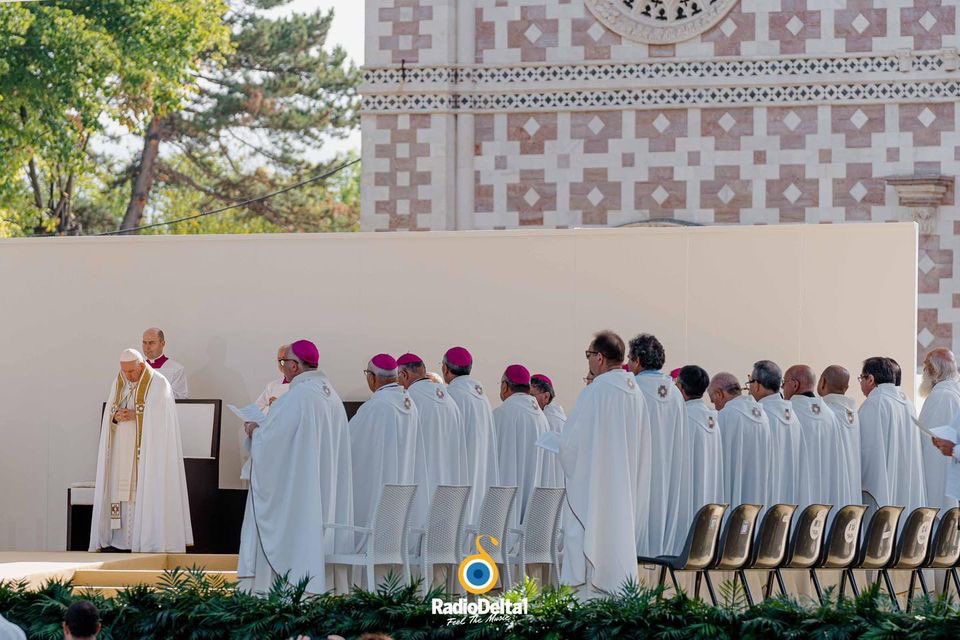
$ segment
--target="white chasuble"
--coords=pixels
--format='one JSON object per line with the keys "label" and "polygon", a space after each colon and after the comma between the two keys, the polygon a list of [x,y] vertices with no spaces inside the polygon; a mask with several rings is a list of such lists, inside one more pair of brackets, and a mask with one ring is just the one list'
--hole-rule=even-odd
{"label": "white chasuble", "polygon": [[499,478],[503,486],[518,486],[513,512],[512,527],[518,527],[523,519],[527,502],[532,494],[534,487],[538,485],[542,470],[542,455],[544,450],[534,445],[541,434],[549,431],[549,425],[535,398],[525,393],[514,393],[493,411],[498,449]]}
{"label": "white chasuble", "polygon": [[447,392],[446,385],[438,384],[428,379],[421,379],[412,384],[407,391],[417,409],[420,436],[423,443],[426,465],[425,474],[427,481],[426,503],[431,503],[437,485],[469,485],[466,437],[459,408]]}
{"label": "white chasuble", "polygon": [[646,406],[633,376],[619,368],[599,375],[579,395],[561,436],[560,458],[564,470],[568,510],[564,522],[564,553],[560,582],[572,586],[584,585],[586,594],[617,591],[629,579],[638,580],[636,553],[637,529],[646,525],[649,511],[649,487],[651,479],[651,439]]}
{"label": "white chasuble", "polygon": [[808,475],[808,481],[802,485],[808,492],[798,498],[798,512],[813,503],[833,505],[835,509],[852,504],[860,504],[860,495],[851,493],[846,473],[841,467],[844,460],[843,456],[842,427],[835,413],[822,398],[797,394],[792,397],[791,402],[801,426],[801,476]]}
{"label": "white chasuble", "polygon": [[770,426],[764,409],[750,395],[742,395],[728,402],[718,414],[723,456],[724,501],[733,507],[742,504],[752,504],[767,505],[769,498],[768,488],[771,474],[771,439]]}
{"label": "white chasuble", "polygon": [[693,501],[690,444],[685,423],[683,398],[670,376],[657,371],[644,371],[636,375],[636,382],[644,398],[648,414],[651,436],[652,475],[650,489],[649,525],[645,528],[646,538],[638,539],[638,555],[650,557],[675,554],[681,551],[692,515]]}
{"label": "white chasuble", "polygon": [[777,394],[763,397],[759,402],[767,417],[770,430],[770,456],[769,481],[766,508],[777,504],[798,504],[801,497],[809,495],[810,474],[803,465],[810,462],[801,458],[802,439],[801,428],[792,405]]}
{"label": "white chasuble", "polygon": [[828,394],[822,399],[834,412],[839,427],[841,447],[838,468],[840,475],[838,482],[844,495],[849,496],[850,504],[862,504],[861,470],[860,451],[860,426],[856,403],[853,399],[840,394]]}
{"label": "white chasuble", "polygon": [[[289,389],[289,383],[284,381],[286,379],[282,377],[268,382],[261,394],[254,402],[261,410],[266,415],[269,411],[271,403],[286,393]],[[240,478],[247,481],[249,480],[249,473],[250,467],[249,458],[251,443],[250,437],[246,435],[245,429],[242,425],[239,432],[241,447],[241,454],[242,464]]]}
{"label": "white chasuble", "polygon": [[459,376],[451,381],[447,388],[448,393],[458,405],[463,423],[467,444],[468,480],[472,488],[467,508],[467,520],[472,523],[479,522],[480,508],[488,487],[500,485],[497,455],[498,450],[492,410],[489,402],[479,381],[469,376]]}
{"label": "white chasuble", "polygon": [[707,406],[701,398],[685,401],[685,409],[687,432],[691,439],[692,493],[692,501],[694,512],[706,504],[723,504],[723,452],[717,414],[715,410]]}
{"label": "white chasuble", "polygon": [[[930,437],[923,435],[921,438],[926,497],[930,506],[938,507],[945,510],[957,506],[957,499],[946,494],[947,468],[960,464],[955,459],[943,455],[934,445]],[[960,387],[956,380],[945,380],[936,384],[924,402],[919,417],[920,422],[927,430],[951,424],[960,416]]]}
{"label": "white chasuble", "polygon": [[251,477],[241,539],[237,577],[243,590],[259,593],[269,590],[275,577],[286,574],[289,583],[294,584],[304,578],[308,579],[307,592],[317,594],[327,590],[324,555],[331,547],[331,538],[324,539],[323,524],[336,516],[337,511],[350,512],[334,504],[329,507],[322,501],[341,494],[341,485],[350,481],[335,462],[339,457],[338,435],[343,438],[345,414],[341,401],[320,371],[304,372],[291,381],[289,391],[274,402],[264,423],[254,430],[251,446]]}
{"label": "white chasuble", "polygon": [[[109,545],[137,552],[183,552],[193,542],[179,425],[172,392],[166,379],[146,367],[138,382],[128,385],[121,374],[113,381],[102,420],[89,548],[92,552]],[[132,408],[137,415],[134,421],[114,425],[112,418],[117,408]]]}
{"label": "white chasuble", "polygon": [[567,417],[562,407],[554,399],[542,409],[544,414],[547,418],[551,431],[562,433]]}

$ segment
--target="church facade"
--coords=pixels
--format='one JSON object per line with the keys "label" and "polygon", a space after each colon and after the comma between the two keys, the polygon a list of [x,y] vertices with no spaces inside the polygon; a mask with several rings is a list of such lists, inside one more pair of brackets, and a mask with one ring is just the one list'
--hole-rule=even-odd
{"label": "church facade", "polygon": [[[827,224],[916,220],[920,226],[918,265],[918,353],[940,345],[960,350],[960,290],[955,279],[960,255],[960,211],[956,203],[954,179],[960,168],[960,60],[957,29],[958,0],[366,0],[366,41],[362,117],[363,188],[361,226],[365,231],[556,228],[642,224]],[[850,265],[837,254],[838,269],[861,269],[870,278],[870,264]]]}

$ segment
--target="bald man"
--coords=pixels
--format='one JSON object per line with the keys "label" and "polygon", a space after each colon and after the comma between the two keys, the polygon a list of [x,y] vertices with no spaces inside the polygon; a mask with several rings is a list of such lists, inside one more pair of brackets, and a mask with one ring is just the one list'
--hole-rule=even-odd
{"label": "bald man", "polygon": [[853,499],[852,505],[862,503],[861,486],[860,438],[860,426],[856,401],[846,395],[849,386],[850,374],[847,369],[839,365],[829,365],[821,374],[817,387],[817,392],[827,406],[834,412],[840,432],[841,454],[839,458],[842,483],[846,485],[842,490]]}
{"label": "bald man", "polygon": [[142,344],[143,354],[149,366],[163,375],[170,384],[175,399],[188,399],[188,389],[184,366],[178,362],[168,358],[164,353],[165,345],[165,334],[160,328],[152,327],[144,331],[142,338]]}
{"label": "bald man", "polygon": [[813,503],[820,503],[840,506],[859,503],[859,493],[854,494],[841,458],[843,449],[841,434],[841,426],[835,413],[815,392],[817,380],[813,369],[806,365],[792,365],[784,374],[783,397],[790,401],[801,426],[801,463],[802,473],[812,474],[808,485],[809,494],[801,497],[799,503],[801,508]]}
{"label": "bald man", "polygon": [[723,456],[724,501],[732,505],[748,503],[766,505],[768,500],[768,487],[770,470],[771,450],[770,428],[765,411],[753,397],[741,394],[742,388],[737,378],[732,373],[722,372],[713,377],[707,390],[708,396],[718,411],[718,427],[720,431]]}
{"label": "bald man", "polygon": [[[957,380],[958,370],[954,354],[947,348],[935,348],[927,354],[923,362],[920,395],[925,398],[919,417],[920,422],[927,430],[954,423],[960,414],[960,385]],[[929,437],[923,436],[922,441],[923,466],[928,505],[945,509],[957,506],[957,499],[946,495],[945,491],[948,466],[958,464],[951,458],[943,456]]]}

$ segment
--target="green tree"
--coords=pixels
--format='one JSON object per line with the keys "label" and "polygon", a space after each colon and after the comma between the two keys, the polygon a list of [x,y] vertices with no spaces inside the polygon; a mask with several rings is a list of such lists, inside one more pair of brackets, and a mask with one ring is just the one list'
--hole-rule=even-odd
{"label": "green tree", "polygon": [[[346,136],[357,123],[359,73],[340,45],[328,50],[326,41],[333,18],[333,11],[271,17],[263,11],[290,4],[290,0],[244,0],[235,3],[226,20],[233,34],[233,50],[222,64],[207,64],[199,71],[201,93],[181,110],[153,123],[147,132],[143,151],[131,173],[134,177],[133,195],[121,228],[134,228],[143,220],[154,183],[160,195],[153,210],[165,212],[156,219],[175,219],[170,202],[191,192],[204,196],[194,201],[208,209],[243,202],[326,172],[344,159],[322,153],[329,140]],[[355,169],[324,184],[316,184],[244,207],[230,217],[235,220],[261,218],[277,230],[294,231],[355,230],[359,213],[358,187],[352,191],[344,186],[359,183]],[[185,227],[179,224],[170,231],[181,233]]]}
{"label": "green tree", "polygon": [[210,61],[229,50],[230,32],[223,20],[227,7],[224,0],[77,0],[67,3],[0,4],[0,127],[0,210],[23,206],[21,193],[26,182],[31,212],[5,219],[7,226],[26,224],[29,232],[79,233],[83,228],[76,211],[82,182],[94,191],[98,189],[97,170],[100,160],[90,147],[91,140],[111,121],[126,127],[179,109],[195,85],[201,54]]}

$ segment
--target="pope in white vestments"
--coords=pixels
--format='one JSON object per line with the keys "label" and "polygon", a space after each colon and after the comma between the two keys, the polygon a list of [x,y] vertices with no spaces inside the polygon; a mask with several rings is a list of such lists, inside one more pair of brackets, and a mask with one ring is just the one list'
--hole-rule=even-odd
{"label": "pope in white vestments", "polygon": [[146,330],[142,337],[143,354],[148,365],[162,374],[169,382],[175,399],[187,399],[189,394],[184,366],[178,362],[171,359],[164,355],[165,339],[163,331],[155,327]]}
{"label": "pope in white vestments", "polygon": [[444,354],[442,372],[448,386],[447,390],[460,409],[467,443],[468,477],[472,489],[467,507],[467,520],[472,523],[479,522],[481,505],[488,487],[500,485],[497,455],[498,450],[492,410],[480,381],[470,376],[474,360],[468,350],[462,347],[452,347]]}
{"label": "pope in white vestments", "polygon": [[[957,379],[957,367],[953,352],[944,348],[937,348],[927,354],[923,366],[923,380],[921,386],[921,395],[925,396],[919,417],[920,423],[928,430],[947,425],[951,425],[960,414],[960,386]],[[951,457],[944,456],[927,435],[921,436],[926,495],[930,506],[938,507],[944,510],[957,506],[957,499],[946,494],[946,487],[948,468],[959,464]]]}
{"label": "pope in white vestments", "polygon": [[529,394],[530,384],[530,372],[521,365],[515,364],[507,367],[501,379],[500,399],[504,402],[493,411],[498,449],[499,479],[503,486],[517,486],[518,490],[513,510],[512,526],[518,527],[524,517],[527,502],[541,479],[543,450],[535,445],[537,439],[549,430],[549,425],[536,400]]}
{"label": "pope in white vestments", "polygon": [[447,392],[446,385],[436,383],[426,377],[426,369],[423,360],[415,354],[408,353],[397,358],[400,384],[405,388],[417,409],[419,430],[419,436],[423,443],[426,466],[425,474],[427,481],[426,503],[431,502],[437,485],[469,485],[466,437],[459,408]]}
{"label": "pope in white vestments", "polygon": [[903,392],[895,386],[893,369],[887,358],[868,358],[864,363],[860,379],[861,389],[866,397],[859,410],[861,445],[862,490],[880,506],[896,505],[905,507],[907,513],[920,506],[926,506],[925,486],[922,467],[921,432],[915,425],[913,407]]}
{"label": "pope in white vestments", "polygon": [[319,352],[312,342],[300,340],[293,343],[283,365],[285,375],[290,380],[289,391],[274,402],[263,424],[247,423],[251,434],[251,477],[242,531],[237,574],[240,588],[255,593],[267,592],[278,577],[285,575],[291,585],[308,578],[307,591],[314,595],[327,590],[324,556],[333,546],[333,538],[322,533],[326,522],[350,518],[350,505],[338,504],[350,480],[349,471],[332,462],[339,459],[340,447],[336,440],[344,437],[345,412],[342,402],[323,373],[318,371]]}
{"label": "pope in white vestments", "polygon": [[179,425],[173,395],[167,380],[147,366],[142,355],[131,348],[121,353],[119,374],[111,385],[101,426],[89,551],[110,547],[138,552],[183,552],[193,542]]}
{"label": "pope in white vestments", "polygon": [[[563,409],[556,400],[552,380],[543,373],[531,375],[531,394],[537,401],[547,420],[550,431],[561,434],[567,418]],[[564,486],[563,471],[558,456],[550,450],[541,449],[542,460],[540,481],[538,486],[559,488]]]}
{"label": "pope in white vestments", "polygon": [[702,397],[709,385],[709,377],[706,371],[695,365],[687,365],[679,370],[676,384],[684,399],[686,429],[691,442],[692,504],[694,513],[706,504],[723,504],[723,453],[717,413],[713,408],[707,406]]}
{"label": "pope in white vestments", "polygon": [[366,371],[367,383],[373,394],[360,408],[349,424],[353,462],[354,519],[358,527],[370,526],[384,484],[418,485],[410,525],[419,527],[417,520],[426,517],[422,506],[416,507],[420,495],[420,505],[425,505],[426,501],[425,454],[419,435],[419,420],[417,408],[407,391],[397,383],[398,367],[396,360],[387,354],[379,354],[370,361]]}
{"label": "pope in white vestments", "polygon": [[564,523],[564,554],[561,572],[561,583],[582,588],[582,598],[605,592],[615,592],[629,580],[638,581],[636,545],[638,527],[646,526],[648,518],[651,457],[649,424],[643,398],[632,375],[620,368],[625,349],[623,341],[615,334],[603,331],[594,339],[586,353],[594,379],[580,394],[561,435],[560,456],[565,475],[567,502],[570,512]]}
{"label": "pope in white vestments", "polygon": [[712,379],[708,390],[710,397],[718,411],[718,419],[723,455],[724,501],[733,507],[742,504],[768,505],[769,495],[768,489],[771,472],[771,439],[769,422],[761,405],[751,395],[740,395],[741,386],[735,376],[727,372],[716,374]]}

